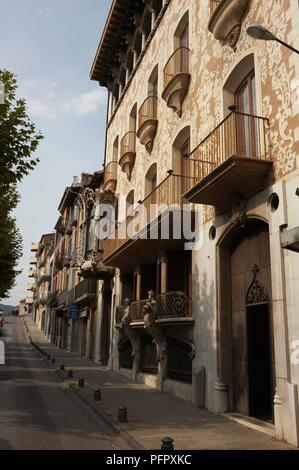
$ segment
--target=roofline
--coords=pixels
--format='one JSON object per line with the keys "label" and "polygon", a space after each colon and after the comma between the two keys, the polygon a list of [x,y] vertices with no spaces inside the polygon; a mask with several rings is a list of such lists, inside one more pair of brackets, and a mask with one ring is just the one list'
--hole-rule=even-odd
{"label": "roofline", "polygon": [[97,63],[100,52],[101,49],[108,29],[114,9],[118,0],[113,0],[109,12],[100,40],[99,45],[96,51],[95,57],[90,71],[90,80],[99,81],[92,75],[94,75],[96,63]]}

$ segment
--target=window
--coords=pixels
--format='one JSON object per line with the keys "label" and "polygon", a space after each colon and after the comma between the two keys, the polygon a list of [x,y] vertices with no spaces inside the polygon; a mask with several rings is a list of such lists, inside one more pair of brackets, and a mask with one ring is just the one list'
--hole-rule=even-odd
{"label": "window", "polygon": [[148,97],[153,96],[157,97],[158,95],[158,65],[156,65],[149,79],[148,84]]}
{"label": "window", "polygon": [[148,196],[156,189],[157,185],[157,165],[158,164],[154,163],[147,172],[145,180],[145,198]]}
{"label": "window", "polygon": [[184,47],[189,48],[189,12],[187,11],[182,18],[175,32],[174,37],[174,50],[179,49],[177,48]]}
{"label": "window", "polygon": [[132,132],[136,133],[137,121],[137,104],[136,102],[132,109],[130,114],[130,118],[129,127],[130,132]]}
{"label": "window", "polygon": [[119,153],[119,137],[116,137],[116,138],[113,145],[113,161],[116,162],[118,161]]}
{"label": "window", "polygon": [[134,190],[131,190],[128,195],[126,199],[126,214],[127,216],[131,215],[134,209]]}

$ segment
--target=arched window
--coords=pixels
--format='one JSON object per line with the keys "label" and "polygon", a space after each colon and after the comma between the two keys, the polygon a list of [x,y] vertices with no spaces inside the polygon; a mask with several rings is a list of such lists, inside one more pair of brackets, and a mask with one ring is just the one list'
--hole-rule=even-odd
{"label": "arched window", "polygon": [[[250,54],[242,59],[230,74],[225,83],[223,87],[223,93],[224,115],[225,118],[230,112],[230,106],[240,105],[240,96],[238,99],[238,94],[240,94],[244,81],[253,73],[255,68],[254,63],[254,54]],[[256,112],[256,90],[255,83],[253,83],[253,88],[251,94],[254,99],[255,103],[251,107],[254,112]],[[242,104],[240,111],[242,112],[243,106]]]}
{"label": "arched window", "polygon": [[159,75],[158,63],[153,70],[148,81],[148,96],[153,96],[157,97],[158,95],[158,81]]}
{"label": "arched window", "polygon": [[151,194],[154,191],[157,186],[157,165],[155,162],[149,169],[146,174],[145,181],[145,198]]}
{"label": "arched window", "polygon": [[115,162],[117,162],[119,157],[119,137],[117,136],[113,144],[113,159],[111,159]]}
{"label": "arched window", "polygon": [[184,47],[189,48],[189,12],[187,11],[182,18],[175,32],[174,37],[174,50],[179,49],[177,48]]}
{"label": "arched window", "polygon": [[234,109],[242,114],[236,115],[238,133],[236,141],[239,155],[256,155],[259,148],[259,133],[257,120],[248,117],[248,115],[253,116],[258,115],[257,102],[256,79],[254,65],[254,55],[252,54],[247,56],[237,65],[228,78],[223,88],[224,113],[224,117],[228,115]]}
{"label": "arched window", "polygon": [[185,128],[180,131],[173,144],[172,151],[172,168],[175,174],[184,175],[185,177],[186,169],[184,163],[184,159],[189,155],[191,150],[190,145],[190,126],[186,126]]}
{"label": "arched window", "polygon": [[132,109],[130,114],[130,118],[129,127],[130,132],[136,132],[137,124],[137,104],[136,102]]}
{"label": "arched window", "polygon": [[134,208],[134,190],[131,190],[127,196],[126,201],[126,215],[128,216],[133,212]]}

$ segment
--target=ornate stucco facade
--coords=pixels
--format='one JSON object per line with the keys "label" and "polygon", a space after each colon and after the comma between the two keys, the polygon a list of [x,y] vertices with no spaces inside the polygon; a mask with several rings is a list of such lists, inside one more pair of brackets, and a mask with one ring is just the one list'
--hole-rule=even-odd
{"label": "ornate stucco facade", "polygon": [[[298,227],[299,147],[298,91],[299,57],[276,42],[256,41],[245,31],[251,23],[260,23],[284,41],[298,48],[299,14],[296,0],[241,1],[171,0],[141,2],[135,10],[128,2],[115,0],[112,5],[90,77],[108,88],[109,94],[104,189],[112,189],[117,197],[123,196],[130,205],[146,204],[149,197],[162,198],[157,188],[165,186],[164,180],[175,176],[193,181],[184,188],[184,182],[173,186],[194,203],[196,212],[203,213],[201,243],[188,258],[182,244],[157,246],[149,240],[143,245],[130,245],[130,241],[108,246],[109,240],[104,243],[104,261],[116,268],[116,275],[107,288],[101,319],[111,325],[110,366],[115,370],[191,401],[216,413],[236,413],[246,425],[246,417],[256,418],[257,426],[268,427],[277,437],[299,445],[299,369],[292,359],[294,341],[299,340],[298,307],[299,255],[287,241],[290,231]],[[238,175],[224,167],[234,154],[241,166],[247,157],[253,157]],[[238,193],[238,201],[222,207],[220,198],[231,200],[230,183]],[[259,361],[269,377],[268,384],[259,380],[258,353],[265,357]],[[172,314],[163,310],[167,302],[172,302]],[[155,290],[159,290],[146,299],[145,290]],[[259,398],[267,388],[269,395],[264,401]],[[152,345],[156,348],[156,358],[150,358]],[[184,367],[173,367],[176,358]],[[250,179],[248,195],[243,190]],[[255,170],[248,167],[258,160]],[[254,391],[254,376],[256,380],[258,392]],[[233,120],[232,130],[225,126]],[[119,35],[118,41],[113,41],[113,34]],[[209,159],[209,169],[202,170]],[[234,150],[229,154],[230,140]],[[183,271],[183,279],[175,273]]]}

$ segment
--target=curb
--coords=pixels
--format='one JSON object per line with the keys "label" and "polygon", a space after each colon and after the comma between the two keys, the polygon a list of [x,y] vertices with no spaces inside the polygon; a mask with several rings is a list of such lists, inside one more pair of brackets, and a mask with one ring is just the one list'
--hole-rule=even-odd
{"label": "curb", "polygon": [[[101,420],[105,422],[106,426],[110,428],[111,431],[117,434],[134,450],[146,450],[131,434],[120,425],[117,424],[103,409],[99,409],[86,397],[77,389],[76,382],[69,380],[69,382],[59,369],[53,367],[53,365],[47,361],[43,362],[52,370],[57,379],[62,383],[69,385],[69,390],[78,398],[81,403],[81,406],[88,407],[91,412],[97,415]],[[27,334],[28,342],[31,346],[35,348],[38,353],[43,354],[44,350],[37,344],[33,340],[29,330],[28,326],[24,320],[25,327]],[[86,387],[88,390],[88,383]]]}

